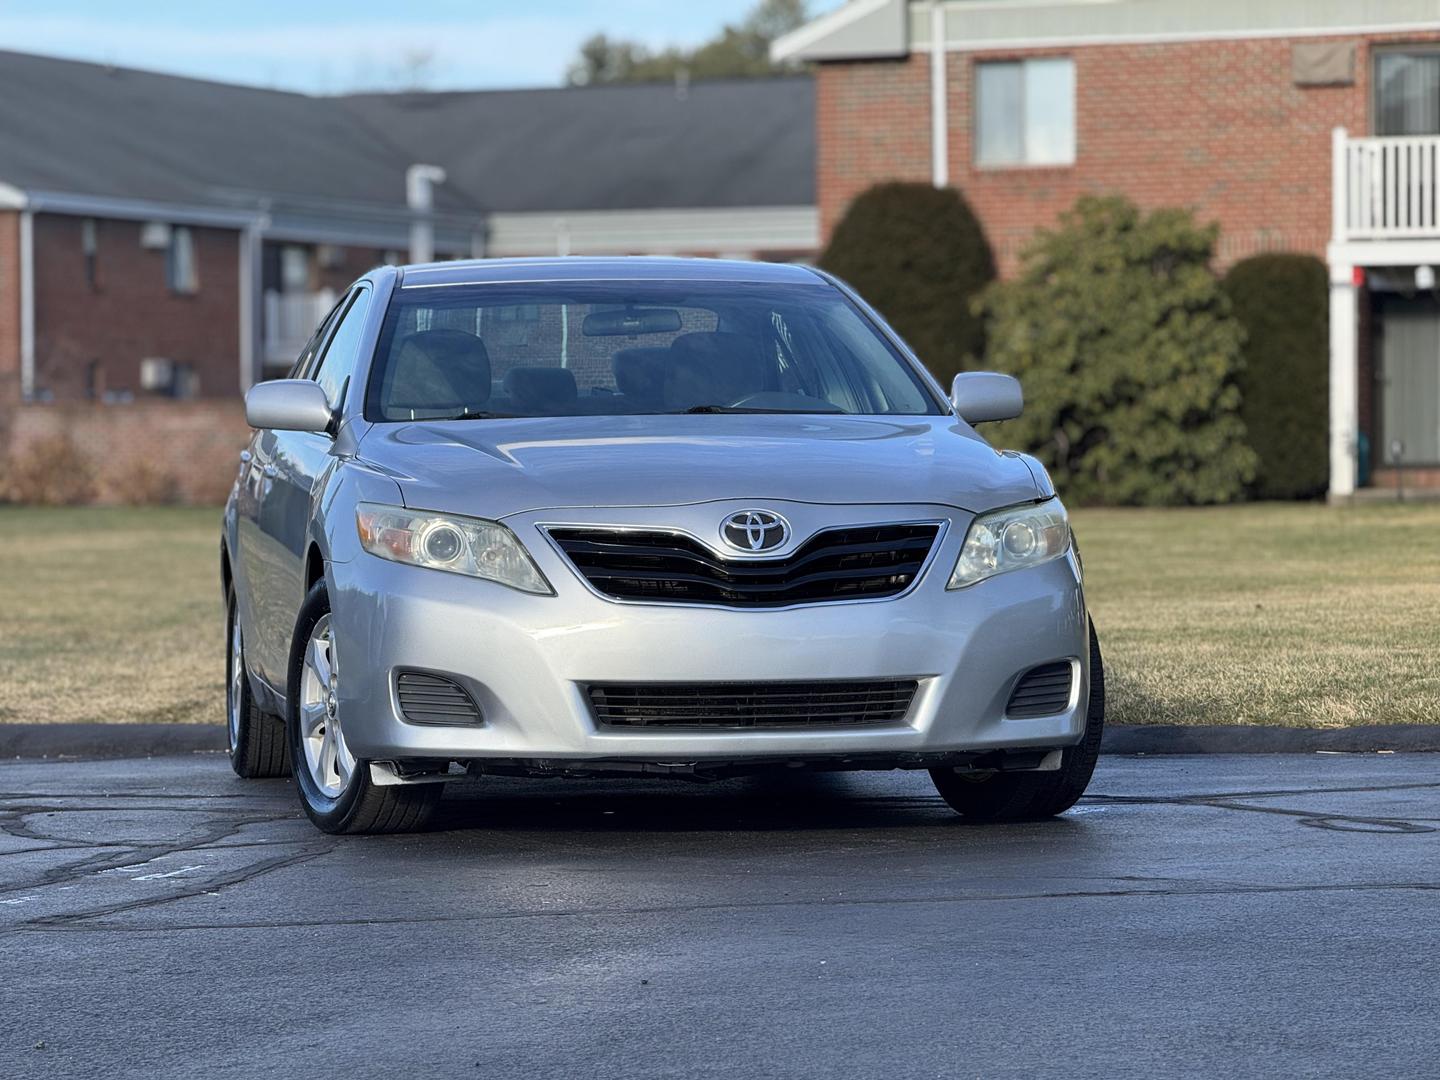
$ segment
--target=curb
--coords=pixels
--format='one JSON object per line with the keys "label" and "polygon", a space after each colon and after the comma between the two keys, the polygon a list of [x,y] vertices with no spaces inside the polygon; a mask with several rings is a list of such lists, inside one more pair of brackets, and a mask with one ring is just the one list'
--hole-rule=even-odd
{"label": "curb", "polygon": [[[1324,729],[1216,725],[1212,726],[1130,725],[1106,727],[1101,751],[1108,755],[1260,754],[1412,752],[1440,752],[1440,725],[1403,724]],[[121,759],[225,752],[227,744],[225,726],[205,724],[134,724],[62,723],[58,724],[0,724],[0,759]]]}
{"label": "curb", "polygon": [[1234,725],[1183,726],[1165,725],[1121,725],[1106,727],[1102,741],[1102,753],[1112,755],[1253,754],[1416,752],[1440,752],[1440,725],[1397,724],[1325,729]]}
{"label": "curb", "polygon": [[98,759],[116,759],[184,755],[207,752],[224,752],[228,748],[225,725],[199,724],[163,724],[56,723],[52,724],[0,724],[0,760],[17,758],[36,759],[71,758]]}

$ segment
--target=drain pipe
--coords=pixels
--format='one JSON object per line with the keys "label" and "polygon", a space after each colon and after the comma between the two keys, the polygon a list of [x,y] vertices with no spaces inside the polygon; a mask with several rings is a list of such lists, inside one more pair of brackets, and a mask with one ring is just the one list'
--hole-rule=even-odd
{"label": "drain pipe", "polygon": [[446,182],[446,172],[442,167],[423,164],[412,164],[406,171],[406,191],[407,205],[411,213],[409,262],[422,263],[434,261],[433,185]]}
{"label": "drain pipe", "polygon": [[939,0],[935,0],[931,6],[931,57],[932,165],[932,183],[938,189],[949,185],[948,150],[948,111],[947,88],[946,19],[945,5]]}
{"label": "drain pipe", "polygon": [[34,230],[33,211],[27,208],[19,213],[19,277],[21,397],[22,401],[31,401],[35,394],[35,306],[34,273]]}

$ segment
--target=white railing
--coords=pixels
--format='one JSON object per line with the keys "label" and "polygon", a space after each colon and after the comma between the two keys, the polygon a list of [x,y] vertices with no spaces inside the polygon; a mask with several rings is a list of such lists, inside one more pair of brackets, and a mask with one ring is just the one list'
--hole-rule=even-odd
{"label": "white railing", "polygon": [[1404,239],[1440,236],[1440,136],[1369,137],[1351,138],[1344,129],[1335,129],[1333,145],[1333,234],[1335,240]]}
{"label": "white railing", "polygon": [[267,366],[287,366],[294,362],[324,317],[334,305],[337,297],[331,290],[326,289],[311,293],[283,293],[269,289],[264,293],[263,322],[264,358]]}

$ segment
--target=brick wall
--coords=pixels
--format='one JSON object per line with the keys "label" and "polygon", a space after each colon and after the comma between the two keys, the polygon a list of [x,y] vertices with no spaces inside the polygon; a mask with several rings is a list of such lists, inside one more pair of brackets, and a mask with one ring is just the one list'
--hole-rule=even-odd
{"label": "brick wall", "polygon": [[198,290],[186,296],[170,291],[166,278],[166,251],[141,248],[139,221],[98,220],[95,285],[87,282],[82,241],[83,218],[39,213],[35,218],[36,387],[61,401],[83,399],[91,382],[90,365],[94,364],[97,389],[140,393],[140,363],[144,357],[161,357],[190,366],[198,377],[198,394],[207,397],[234,397],[239,392],[239,234],[233,230],[193,227]]}
{"label": "brick wall", "polygon": [[[1292,40],[1268,39],[1115,45],[948,55],[948,147],[951,182],[961,189],[982,220],[1003,275],[1015,273],[1020,251],[1037,227],[1050,224],[1082,194],[1124,193],[1144,207],[1184,206],[1222,225],[1217,261],[1222,266],[1263,250],[1293,250],[1323,256],[1330,231],[1331,129],[1340,125],[1359,135],[1369,131],[1370,58],[1376,44],[1440,40],[1440,34],[1376,36],[1360,42],[1353,86],[1299,87],[1292,84]],[[930,178],[929,57],[918,53],[904,60],[822,64],[818,88],[818,197],[826,236],[854,196],[879,180]],[[1075,58],[1077,163],[1064,167],[978,168],[974,163],[972,87],[975,61],[1059,55]]]}
{"label": "brick wall", "polygon": [[817,192],[822,238],[828,236],[850,202],[871,185],[886,179],[929,180],[931,176],[929,63],[923,56],[913,56],[904,61],[866,61],[821,64],[816,72]]}
{"label": "brick wall", "polygon": [[8,453],[19,458],[40,443],[58,436],[68,436],[88,462],[94,478],[96,501],[108,503],[146,501],[169,490],[172,497],[188,503],[219,505],[226,498],[238,468],[238,455],[251,436],[239,398],[223,401],[153,401],[111,406],[88,403],[22,405],[9,412]]}

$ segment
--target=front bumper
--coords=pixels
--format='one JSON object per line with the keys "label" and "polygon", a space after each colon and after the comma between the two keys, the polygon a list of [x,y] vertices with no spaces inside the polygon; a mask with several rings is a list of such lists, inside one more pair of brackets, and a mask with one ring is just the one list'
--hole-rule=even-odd
{"label": "front bumper", "polygon": [[[942,518],[948,523],[932,562],[911,591],[895,599],[817,604],[777,610],[747,610],[663,604],[618,603],[594,594],[538,529],[554,512],[507,519],[557,592],[554,597],[530,596],[493,583],[363,556],[328,566],[339,657],[340,706],[348,745],[359,758],[565,762],[685,762],[897,756],[1066,746],[1082,738],[1088,689],[1088,625],[1078,568],[1072,556],[953,592],[945,589],[971,516],[945,507],[823,507],[836,524]],[[890,725],[816,730],[618,730],[598,728],[585,693],[590,682],[752,682],[869,679],[916,679],[920,686],[905,720]],[[395,696],[395,676],[406,669],[442,674],[465,686],[485,714],[478,726],[421,726],[402,719]],[[1018,677],[1033,666],[1066,659],[1078,661],[1080,675],[1065,712],[1039,718],[1007,719],[1005,706]],[[565,521],[615,525],[616,510],[567,512]],[[649,524],[694,508],[626,512],[626,523]],[[816,515],[816,508],[775,504],[794,520]],[[717,520],[731,504],[709,503],[697,514]]]}

